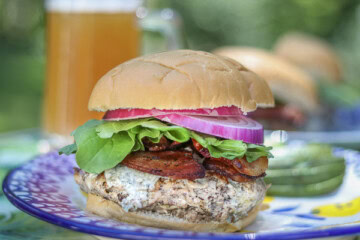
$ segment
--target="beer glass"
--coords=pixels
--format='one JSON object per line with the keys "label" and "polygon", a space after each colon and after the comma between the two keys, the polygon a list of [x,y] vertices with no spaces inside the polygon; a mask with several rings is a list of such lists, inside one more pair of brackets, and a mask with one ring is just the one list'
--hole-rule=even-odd
{"label": "beer glass", "polygon": [[46,133],[68,136],[73,130],[90,119],[100,119],[104,113],[92,112],[88,111],[87,105],[92,90],[98,79],[115,66],[141,54],[141,45],[142,28],[162,34],[171,42],[166,48],[171,49],[184,47],[175,39],[178,39],[174,24],[162,24],[161,21],[169,22],[172,18],[170,9],[148,14],[146,8],[141,7],[142,2],[138,0],[46,0],[47,22],[47,69],[44,108],[43,128]]}

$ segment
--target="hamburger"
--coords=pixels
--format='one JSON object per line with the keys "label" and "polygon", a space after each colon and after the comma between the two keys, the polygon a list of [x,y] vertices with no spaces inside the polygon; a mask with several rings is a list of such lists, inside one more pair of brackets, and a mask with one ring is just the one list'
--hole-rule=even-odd
{"label": "hamburger", "polygon": [[340,83],[343,76],[341,62],[334,50],[327,42],[314,36],[298,32],[292,32],[286,34],[279,38],[275,45],[274,50],[275,53],[300,67],[315,77],[315,79],[319,79],[323,81],[327,81],[331,83]]}
{"label": "hamburger", "polygon": [[88,194],[86,209],[95,214],[129,223],[161,228],[200,231],[229,232],[238,231],[252,222],[255,218],[266,193],[267,188],[263,180],[270,156],[270,147],[263,146],[263,129],[261,125],[245,116],[247,112],[253,111],[258,107],[271,107],[274,103],[272,93],[265,81],[235,61],[200,51],[178,50],[139,57],[123,63],[111,70],[98,81],[92,92],[89,102],[89,110],[106,112],[102,120],[90,120],[72,132],[75,142],[61,149],[60,154],[75,154],[78,166],[75,170],[75,180],[82,190]]}
{"label": "hamburger", "polygon": [[318,107],[318,99],[316,85],[309,75],[300,68],[284,59],[272,53],[262,49],[247,47],[228,47],[216,48],[213,53],[220,56],[228,57],[237,61],[267,81],[274,95],[277,107],[269,109],[259,109],[249,115],[253,118],[262,123],[266,128],[275,130],[280,129],[287,130],[304,129],[308,121],[309,115],[316,115]]}
{"label": "hamburger", "polygon": [[318,119],[319,124],[318,129],[325,130],[344,129],[347,125],[351,130],[356,123],[357,115],[356,111],[350,109],[355,103],[359,101],[358,96],[357,86],[345,81],[344,77],[344,73],[341,60],[332,46],[321,38],[300,32],[290,32],[280,37],[277,41],[274,48],[274,53],[281,57],[298,66],[311,75],[315,82],[321,104],[321,108],[319,112],[320,117]]}

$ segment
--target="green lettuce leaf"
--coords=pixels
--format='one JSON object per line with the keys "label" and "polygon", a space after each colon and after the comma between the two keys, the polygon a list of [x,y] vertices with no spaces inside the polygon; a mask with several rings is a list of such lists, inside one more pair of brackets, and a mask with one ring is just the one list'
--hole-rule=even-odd
{"label": "green lettuce leaf", "polygon": [[77,149],[77,147],[76,143],[71,144],[64,147],[59,150],[59,154],[64,154],[69,155],[73,153],[76,153]]}
{"label": "green lettuce leaf", "polygon": [[204,147],[208,149],[212,157],[217,158],[223,157],[229,159],[242,158],[245,154],[247,162],[252,162],[263,156],[265,156],[269,158],[273,157],[270,151],[273,147],[267,147],[260,145],[252,144],[248,144],[241,141],[235,140],[219,140],[214,137],[210,137],[208,136],[204,137],[200,134],[191,131],[191,137],[197,141]]}
{"label": "green lettuce leaf", "polygon": [[134,135],[126,131],[120,132],[111,138],[100,138],[96,131],[96,127],[104,123],[103,121],[94,120],[90,120],[74,132],[75,141],[77,145],[76,160],[80,168],[91,173],[100,173],[106,169],[109,169],[114,167],[121,161],[130,153],[134,145]]}
{"label": "green lettuce leaf", "polygon": [[132,152],[145,150],[142,139],[146,137],[154,143],[158,143],[163,136],[171,140],[179,142],[186,142],[193,138],[203,146],[209,150],[211,156],[217,158],[223,157],[229,159],[239,158],[246,156],[247,161],[251,162],[262,156],[271,157],[270,151],[271,148],[253,144],[248,144],[241,141],[233,140],[220,140],[214,137],[194,132],[182,127],[167,124],[152,118],[139,119],[118,121],[113,121],[91,120],[76,129],[72,134],[75,139],[75,143],[60,149],[59,153],[68,155],[76,152],[76,160],[80,168],[88,172],[97,174],[107,169],[113,168],[123,160],[126,156]]}
{"label": "green lettuce leaf", "polygon": [[252,144],[247,144],[247,151],[245,155],[246,155],[246,159],[248,162],[252,162],[256,160],[261,157],[265,156],[269,158],[273,158],[273,156],[270,151],[273,148],[260,145]]}
{"label": "green lettuce leaf", "polygon": [[208,149],[211,156],[215,158],[218,158],[223,157],[228,159],[232,159],[240,157],[240,158],[244,156],[246,152],[247,148],[247,144],[241,141],[233,140],[219,140],[214,137],[210,137],[201,135],[194,132],[192,132],[192,138],[194,138],[199,144]]}

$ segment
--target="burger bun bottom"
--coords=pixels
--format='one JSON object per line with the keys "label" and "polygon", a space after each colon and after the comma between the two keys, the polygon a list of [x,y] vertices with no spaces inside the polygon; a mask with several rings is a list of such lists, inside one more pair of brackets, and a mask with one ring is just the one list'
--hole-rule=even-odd
{"label": "burger bun bottom", "polygon": [[234,223],[227,222],[223,223],[210,222],[208,223],[191,223],[178,218],[160,215],[155,213],[129,212],[124,211],[121,206],[111,201],[107,200],[102,197],[92,194],[88,194],[87,204],[86,208],[88,211],[100,216],[113,219],[132,224],[136,224],[149,227],[177,230],[183,230],[199,232],[235,232],[240,230],[247,226],[254,221],[261,206],[261,204],[258,205],[249,212],[247,216]]}

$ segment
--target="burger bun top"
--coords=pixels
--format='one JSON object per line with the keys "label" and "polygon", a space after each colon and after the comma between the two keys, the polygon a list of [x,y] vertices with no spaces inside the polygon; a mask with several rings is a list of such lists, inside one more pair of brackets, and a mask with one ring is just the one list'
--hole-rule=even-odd
{"label": "burger bun top", "polygon": [[237,62],[228,58],[201,51],[185,50],[176,50],[136,58],[123,63],[112,69],[98,81],[92,92],[88,106],[90,111],[107,111],[121,108],[162,109],[170,110],[212,108],[227,106],[238,106],[244,113],[253,111],[258,107],[270,107],[274,105],[273,95],[267,83],[260,77]]}

